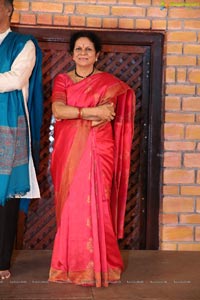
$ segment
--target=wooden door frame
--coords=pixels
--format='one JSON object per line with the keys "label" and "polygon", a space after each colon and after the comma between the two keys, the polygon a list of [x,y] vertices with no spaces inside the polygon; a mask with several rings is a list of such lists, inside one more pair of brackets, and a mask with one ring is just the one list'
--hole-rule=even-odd
{"label": "wooden door frame", "polygon": [[[110,45],[121,45],[150,46],[151,55],[150,74],[151,78],[150,82],[149,105],[149,118],[150,120],[148,128],[143,128],[147,138],[148,150],[146,164],[147,175],[146,196],[146,242],[145,249],[159,249],[159,211],[161,195],[161,141],[162,119],[162,75],[163,55],[164,33],[159,31],[144,31],[125,30],[117,29],[113,30],[101,29],[94,29],[90,28],[89,30],[92,30],[98,33],[101,38],[103,44]],[[28,27],[12,24],[13,31],[28,34],[32,34],[39,42],[60,43],[64,43],[68,42],[72,32],[79,30],[84,30],[87,28],[61,28],[53,27],[49,28],[41,27]]]}

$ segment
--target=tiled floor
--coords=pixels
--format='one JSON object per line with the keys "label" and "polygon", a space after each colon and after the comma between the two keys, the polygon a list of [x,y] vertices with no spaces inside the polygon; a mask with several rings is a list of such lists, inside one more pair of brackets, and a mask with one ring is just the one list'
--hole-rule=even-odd
{"label": "tiled floor", "polygon": [[125,271],[120,282],[116,284],[111,285],[107,288],[96,288],[75,286],[71,284],[57,283],[49,283],[47,280],[51,254],[51,251],[43,250],[22,250],[14,252],[14,258],[12,272],[12,277],[6,281],[0,281],[0,299],[3,300],[37,300],[50,299],[61,300],[65,299],[72,300],[149,300],[200,300],[200,252],[151,251],[121,251],[125,262]]}

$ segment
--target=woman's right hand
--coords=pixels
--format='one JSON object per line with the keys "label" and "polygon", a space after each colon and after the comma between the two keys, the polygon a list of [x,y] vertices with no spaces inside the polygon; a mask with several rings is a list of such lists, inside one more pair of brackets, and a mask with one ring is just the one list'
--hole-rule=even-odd
{"label": "woman's right hand", "polygon": [[102,105],[101,105],[97,107],[98,111],[98,116],[101,121],[112,121],[114,119],[115,115],[114,104],[112,103],[107,103]]}

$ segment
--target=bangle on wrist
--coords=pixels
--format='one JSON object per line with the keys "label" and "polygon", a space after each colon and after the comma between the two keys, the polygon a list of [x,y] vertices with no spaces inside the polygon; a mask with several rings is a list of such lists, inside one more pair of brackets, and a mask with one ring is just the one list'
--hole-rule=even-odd
{"label": "bangle on wrist", "polygon": [[82,119],[82,108],[78,108],[78,114],[77,118],[80,119]]}

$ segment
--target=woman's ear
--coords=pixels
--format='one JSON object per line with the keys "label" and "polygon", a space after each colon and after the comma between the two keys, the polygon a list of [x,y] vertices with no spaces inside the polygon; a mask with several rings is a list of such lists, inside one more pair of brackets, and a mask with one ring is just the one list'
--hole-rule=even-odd
{"label": "woman's ear", "polygon": [[9,17],[10,19],[13,13],[13,7],[10,5],[8,5],[7,8],[7,14]]}
{"label": "woman's ear", "polygon": [[97,52],[96,56],[96,60],[97,62],[100,54],[100,53],[101,52]]}

